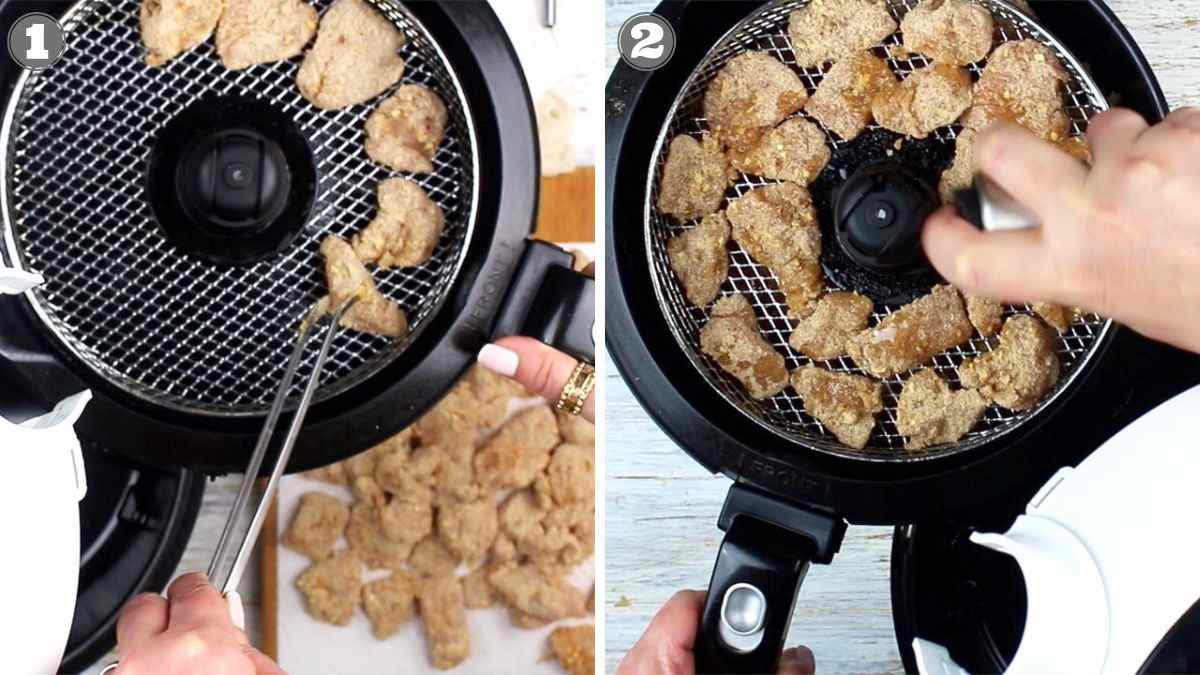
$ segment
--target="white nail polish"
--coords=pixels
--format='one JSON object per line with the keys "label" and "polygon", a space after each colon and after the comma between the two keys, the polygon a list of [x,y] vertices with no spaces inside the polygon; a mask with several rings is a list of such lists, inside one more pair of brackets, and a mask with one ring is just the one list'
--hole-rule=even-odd
{"label": "white nail polish", "polygon": [[487,344],[480,351],[477,356],[478,363],[485,368],[502,376],[510,377],[516,374],[520,358],[516,352],[494,344]]}
{"label": "white nail polish", "polygon": [[229,611],[231,620],[234,626],[241,630],[245,630],[245,613],[243,603],[239,593],[236,591],[229,591],[225,597]]}

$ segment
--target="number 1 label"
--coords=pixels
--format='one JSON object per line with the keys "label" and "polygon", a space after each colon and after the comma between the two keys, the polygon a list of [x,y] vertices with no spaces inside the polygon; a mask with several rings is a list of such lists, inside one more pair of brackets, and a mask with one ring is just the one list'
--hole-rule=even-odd
{"label": "number 1 label", "polygon": [[49,53],[45,46],[45,25],[40,23],[34,23],[27,27],[24,34],[29,38],[29,47],[26,51],[25,55],[27,59],[34,60],[49,59]]}

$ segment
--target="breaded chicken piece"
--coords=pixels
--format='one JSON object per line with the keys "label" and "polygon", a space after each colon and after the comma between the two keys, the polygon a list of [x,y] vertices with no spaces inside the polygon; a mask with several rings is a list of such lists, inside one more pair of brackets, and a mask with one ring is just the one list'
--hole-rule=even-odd
{"label": "breaded chicken piece", "polygon": [[749,51],[730,59],[710,82],[704,96],[703,109],[708,124],[724,146],[738,152],[747,152],[757,143],[763,133],[777,125],[794,112],[802,108],[809,96],[798,75],[786,65],[765,52]]}
{"label": "breaded chicken piece", "polygon": [[594,447],[564,443],[556,448],[545,471],[535,482],[534,487],[538,495],[554,505],[567,505],[577,503],[592,503],[595,495]]}
{"label": "breaded chicken piece", "polygon": [[367,502],[373,504],[382,509],[388,502],[388,497],[372,476],[360,476],[353,480],[350,487],[356,501],[361,502]]}
{"label": "breaded chicken piece", "polygon": [[524,555],[538,566],[547,569],[578,564],[594,551],[595,508],[593,502],[577,502],[554,509],[530,489],[513,491],[500,508],[501,533],[492,549],[492,561],[497,562],[516,559]]}
{"label": "breaded chicken piece", "polygon": [[397,632],[399,628],[413,618],[416,608],[416,593],[419,586],[418,580],[411,574],[405,571],[394,571],[390,576],[364,585],[362,591],[362,601],[364,610],[371,623],[373,636],[381,640],[386,639]]}
{"label": "breaded chicken piece", "polygon": [[492,588],[487,579],[488,567],[479,567],[461,578],[464,596],[464,602],[467,609],[481,609],[495,606],[496,599]]}
{"label": "breaded chicken piece", "polygon": [[521,397],[530,395],[524,386],[509,378],[499,375],[475,364],[467,373],[466,377],[457,385],[466,387],[475,398],[489,411],[489,415],[503,417],[507,410],[507,402],[514,397]]}
{"label": "breaded chicken piece", "polygon": [[349,507],[337,498],[318,492],[308,492],[303,494],[292,520],[281,540],[284,545],[305,555],[315,561],[325,560],[333,555],[334,547],[342,536],[349,518]]}
{"label": "breaded chicken piece", "polygon": [[872,101],[872,111],[877,122],[886,129],[916,138],[925,138],[934,130],[954,123],[972,104],[972,81],[968,71],[958,66],[947,64],[937,64],[915,71],[899,84],[887,87]]}
{"label": "breaded chicken piece", "polygon": [[444,227],[445,219],[441,207],[427,195],[419,185],[403,178],[390,178],[380,183],[377,189],[378,213],[365,229],[353,237],[352,244],[355,253],[364,264],[375,264],[384,269],[399,267],[412,267],[424,264],[434,252]]}
{"label": "breaded chicken piece", "polygon": [[297,72],[296,81],[302,95],[317,108],[328,110],[339,109],[367,101],[382,93],[401,78],[406,64],[398,52],[405,43],[405,36],[388,19],[362,0],[338,0],[325,13],[321,19],[316,40]]}
{"label": "breaded chicken piece", "polygon": [[1070,128],[1061,93],[1063,84],[1069,79],[1067,72],[1052,50],[1033,39],[1002,44],[991,55],[974,90],[974,103],[962,120],[965,127],[982,130],[997,120],[1017,123],[1044,139],[1057,143],[1069,135]]}
{"label": "breaded chicken piece", "polygon": [[224,10],[224,0],[142,0],[139,13],[141,39],[147,50],[146,63],[152,67],[160,67],[180,54],[197,46],[207,40],[217,26]]}
{"label": "breaded chicken piece", "polygon": [[478,500],[488,493],[476,478],[473,462],[475,451],[473,444],[448,445],[439,446],[442,453],[435,475],[435,481],[437,504],[441,506]]}
{"label": "breaded chicken piece", "polygon": [[399,337],[408,332],[408,322],[406,314],[397,304],[379,291],[370,275],[349,244],[339,237],[331,234],[322,243],[320,249],[325,259],[325,269],[329,296],[321,301],[326,312],[336,311],[348,298],[357,296],[358,300],[343,316],[340,324],[347,329],[389,337]]}
{"label": "breaded chicken piece", "polygon": [[334,485],[348,485],[349,481],[344,464],[341,462],[336,462],[331,464],[304,472],[301,475],[306,478]]}
{"label": "breaded chicken piece", "polygon": [[401,86],[368,117],[365,127],[366,135],[365,149],[371,160],[396,170],[423,173],[433,172],[432,159],[444,138],[447,121],[447,109],[438,95],[427,87],[416,83]]}
{"label": "breaded chicken piece", "polygon": [[362,587],[361,579],[362,563],[354,550],[343,550],[328,559],[313,564],[297,578],[296,585],[305,597],[307,610],[315,619],[335,625],[347,625],[351,621],[355,608],[359,605]]}
{"label": "breaded chicken piece", "polygon": [[491,494],[475,501],[450,503],[441,505],[437,513],[437,533],[443,544],[456,556],[470,564],[481,562],[492,545],[497,534],[499,526],[497,506]]}
{"label": "breaded chicken piece", "polygon": [[969,295],[965,295],[965,302],[969,320],[982,337],[989,338],[997,334],[1002,327],[1004,307],[1001,303],[984,297]]}
{"label": "breaded chicken piece", "polygon": [[789,340],[789,346],[813,360],[829,360],[846,354],[849,340],[866,328],[874,308],[873,300],[853,292],[836,291],[823,296],[818,302],[813,314],[797,323]]}
{"label": "breaded chicken piece", "polygon": [[556,420],[548,406],[535,406],[515,415],[487,442],[476,453],[473,461],[476,475],[483,485],[496,488],[519,488],[529,486],[549,462],[551,452],[560,442]]}
{"label": "breaded chicken piece", "polygon": [[850,341],[848,351],[856,363],[870,374],[880,378],[888,378],[928,362],[937,354],[967,342],[971,338],[972,328],[957,290],[949,286],[941,285],[933,288],[930,294],[918,299],[883,319],[879,324],[860,333]]}
{"label": "breaded chicken piece", "polygon": [[964,387],[977,390],[987,399],[1013,411],[1023,411],[1034,407],[1057,382],[1060,374],[1060,365],[1055,349],[1055,333],[1037,318],[1027,315],[1018,315],[1007,319],[1000,334],[1000,344],[995,350],[964,362],[958,369],[959,378]]}
{"label": "breaded chicken piece", "polygon": [[423,580],[418,593],[420,612],[432,664],[437,669],[448,670],[462,663],[470,654],[470,641],[462,585],[456,577],[446,575]]}
{"label": "breaded chicken piece", "polygon": [[369,502],[358,502],[351,508],[350,517],[346,531],[346,539],[364,564],[373,569],[386,569],[395,570],[402,569],[413,548],[413,543],[395,541],[386,536],[383,530],[379,508]]}
{"label": "breaded chicken piece", "polygon": [[593,675],[595,664],[595,627],[591,625],[557,627],[550,635],[549,639],[551,650],[558,662],[569,675]]}
{"label": "breaded chicken piece", "polygon": [[879,383],[869,378],[845,373],[836,373],[809,365],[792,373],[791,383],[803,399],[806,411],[815,418],[841,442],[853,448],[862,449],[867,443],[876,424],[875,414],[883,410],[882,388]]}
{"label": "breaded chicken piece", "polygon": [[1032,310],[1061,335],[1067,331],[1073,323],[1081,317],[1083,312],[1076,308],[1068,308],[1054,303],[1040,302],[1033,305]]}
{"label": "breaded chicken piece", "polygon": [[804,188],[788,182],[753,189],[740,198],[731,201],[726,210],[734,240],[753,258],[773,272],[787,301],[790,316],[803,317],[811,313],[824,288],[824,278],[819,259],[821,252],[821,235],[810,193]]}
{"label": "breaded chicken piece", "polygon": [[751,397],[760,400],[777,394],[787,386],[788,374],[783,356],[778,353],[761,336],[753,309],[744,296],[740,295],[722,297],[713,307],[709,321],[700,331],[700,343],[702,351],[714,359],[723,370],[737,378],[746,388]]}
{"label": "breaded chicken piece", "polygon": [[791,44],[798,63],[801,67],[818,66],[828,61],[840,59],[856,52],[860,52],[880,43],[897,30],[897,24],[884,2],[877,0],[813,0],[805,6],[790,13],[788,27]]}
{"label": "breaded chicken piece", "polygon": [[911,450],[919,450],[935,445],[957,442],[979,422],[989,402],[975,390],[952,391],[949,385],[930,368],[916,373],[905,382],[898,404],[897,413],[897,429],[907,437],[905,447]]}
{"label": "breaded chicken piece", "polygon": [[901,23],[905,48],[911,52],[922,54],[939,63],[966,65],[980,61],[990,53],[993,44],[994,20],[989,10],[970,0],[924,0],[907,13]]}
{"label": "breaded chicken piece", "polygon": [[826,74],[805,106],[805,111],[845,140],[850,140],[858,136],[871,121],[871,106],[876,95],[895,84],[896,80],[885,61],[866,51],[860,51],[848,55],[837,61]]}
{"label": "breaded chicken piece", "polygon": [[416,434],[423,445],[452,445],[468,441],[472,443],[476,440],[483,422],[481,416],[482,408],[468,388],[457,387],[452,390],[415,424]]}
{"label": "breaded chicken piece", "polygon": [[679,279],[688,300],[698,307],[704,308],[718,296],[720,287],[728,277],[729,255],[726,248],[730,235],[730,225],[724,213],[720,212],[706,216],[694,227],[673,238],[667,245],[667,253],[672,269]]}
{"label": "breaded chicken piece", "polygon": [[729,164],[715,137],[710,134],[703,135],[700,141],[682,133],[671,140],[660,180],[657,208],[660,212],[684,221],[714,213],[720,208],[729,179]]}
{"label": "breaded chicken piece", "polygon": [[730,160],[733,167],[743,172],[767,178],[789,181],[805,186],[813,182],[829,162],[831,155],[824,133],[815,124],[798,117],[784,121],[778,126],[764,133],[758,142],[747,153],[730,152]]}
{"label": "breaded chicken piece", "polygon": [[433,528],[434,508],[432,498],[432,492],[429,488],[414,481],[412,485],[412,491],[396,493],[379,511],[380,525],[385,536],[391,541],[413,545],[431,533]]}
{"label": "breaded chicken piece", "polygon": [[551,621],[580,616],[585,613],[586,597],[584,593],[561,577],[549,577],[531,564],[502,564],[489,574],[488,579],[497,593],[506,604],[531,616]]}
{"label": "breaded chicken piece", "polygon": [[406,429],[365,451],[344,460],[346,474],[351,480],[363,476],[374,477],[377,463],[384,458],[394,454],[401,454],[403,459],[407,456],[411,448],[412,431]]}
{"label": "breaded chicken piece", "polygon": [[413,550],[408,562],[413,569],[425,576],[440,576],[453,575],[460,561],[436,536],[430,536],[417,543]]}
{"label": "breaded chicken piece", "polygon": [[977,172],[975,156],[975,145],[978,133],[975,129],[966,128],[957,134],[955,145],[955,157],[952,165],[943,172],[939,184],[939,193],[944,203],[953,204],[957,193],[972,186]]}
{"label": "breaded chicken piece", "polygon": [[229,0],[216,32],[216,48],[224,66],[231,70],[241,70],[254,65],[284,60],[297,56],[314,36],[318,25],[318,12],[304,0]]}
{"label": "breaded chicken piece", "polygon": [[595,425],[581,416],[558,412],[556,416],[560,433],[565,442],[594,448],[595,440]]}

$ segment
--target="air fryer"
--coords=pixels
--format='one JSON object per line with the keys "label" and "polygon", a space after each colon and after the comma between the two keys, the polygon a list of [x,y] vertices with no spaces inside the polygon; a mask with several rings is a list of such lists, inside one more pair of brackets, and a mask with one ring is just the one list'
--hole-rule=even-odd
{"label": "air fryer", "polygon": [[[807,414],[791,389],[762,403],[750,399],[697,349],[695,336],[704,316],[682,300],[665,258],[664,243],[679,227],[656,212],[652,202],[668,138],[706,128],[696,111],[705,84],[726,60],[748,49],[763,49],[789,64],[786,14],[804,2],[787,2],[665,2],[655,11],[672,23],[678,36],[675,56],[659,71],[641,72],[619,63],[607,86],[606,299],[608,348],[634,394],[666,433],[701,465],[734,479],[717,525],[727,533],[717,558],[696,645],[699,672],[770,672],[777,662],[800,583],[811,562],[831,563],[848,524],[900,524],[984,514],[995,504],[1035,491],[1058,467],[1075,464],[1139,414],[1200,379],[1197,360],[1093,315],[1074,324],[1057,345],[1065,370],[1058,386],[1036,409],[1019,415],[990,409],[980,427],[960,441],[913,454],[905,452],[893,416],[900,379],[885,381],[885,410],[867,447],[860,452],[841,445]],[[997,19],[1001,39],[1033,38],[1055,50],[1071,73],[1066,102],[1077,134],[1085,130],[1087,117],[1111,104],[1129,107],[1156,121],[1167,113],[1166,102],[1140,50],[1103,2],[1035,1],[1036,23],[1003,2],[985,2]],[[836,193],[865,166],[888,158],[921,181],[933,181],[952,155],[957,125],[894,151],[895,135],[873,126],[850,144],[830,135],[835,157],[810,188],[823,228],[822,266],[832,286],[857,290],[875,299],[877,317],[927,290],[938,278],[928,269],[900,274],[846,255],[830,228]],[[789,371],[807,362],[785,346],[790,326],[773,275],[734,247],[726,290],[741,292],[754,304],[761,334],[788,358]],[[985,345],[975,342],[936,358],[933,366],[945,376]],[[734,626],[726,618],[755,603],[766,603],[760,626]],[[763,182],[743,173],[732,189],[739,194]],[[811,93],[819,73],[795,67]],[[922,65],[887,56],[897,73]],[[854,364],[844,359],[824,364],[835,370],[854,371]],[[915,2],[889,1],[893,13],[905,12]]]}

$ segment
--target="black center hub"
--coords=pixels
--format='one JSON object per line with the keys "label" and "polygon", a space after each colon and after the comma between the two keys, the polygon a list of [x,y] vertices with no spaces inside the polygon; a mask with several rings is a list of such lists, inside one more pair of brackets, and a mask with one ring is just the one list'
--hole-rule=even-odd
{"label": "black center hub", "polygon": [[873,271],[901,273],[924,269],[925,261],[920,242],[921,230],[926,219],[936,209],[938,198],[931,188],[917,176],[896,162],[881,162],[863,166],[847,180],[838,195],[835,204],[835,224],[838,241],[844,252],[856,263]]}
{"label": "black center hub", "polygon": [[192,254],[221,264],[250,264],[284,251],[304,226],[316,196],[316,165],[307,140],[289,117],[263,101],[239,97],[206,98],[190,106],[165,125],[158,136],[147,163],[147,195],[155,218],[173,243]]}

